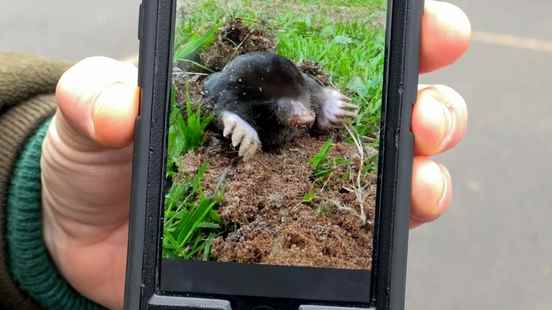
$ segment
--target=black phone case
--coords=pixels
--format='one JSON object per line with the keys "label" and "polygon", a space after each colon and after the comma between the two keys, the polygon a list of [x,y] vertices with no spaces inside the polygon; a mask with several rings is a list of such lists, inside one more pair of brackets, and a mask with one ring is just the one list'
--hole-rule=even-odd
{"label": "black phone case", "polygon": [[[162,215],[162,179],[164,175],[164,157],[167,104],[170,89],[169,84],[172,62],[174,10],[176,0],[144,0],[140,7],[139,37],[140,41],[139,84],[141,91],[141,102],[139,115],[136,121],[129,237],[125,292],[125,309],[233,309],[230,301],[202,296],[164,296],[158,289],[160,274],[158,265],[161,257],[159,239],[162,229],[159,219]],[[371,292],[371,308],[397,310],[404,309],[411,187],[411,181],[414,141],[410,124],[412,107],[417,95],[421,17],[423,10],[423,0],[389,0],[388,17],[384,96],[381,126],[382,130],[379,166],[385,172],[378,191],[378,205],[386,208],[377,208]],[[323,305],[301,305],[292,309],[346,310],[359,308],[335,307],[327,304]],[[272,309],[259,305],[256,309]]]}

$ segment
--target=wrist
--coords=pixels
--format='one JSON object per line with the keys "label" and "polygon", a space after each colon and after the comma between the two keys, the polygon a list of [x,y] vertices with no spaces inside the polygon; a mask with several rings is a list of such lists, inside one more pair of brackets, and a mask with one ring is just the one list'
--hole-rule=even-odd
{"label": "wrist", "polygon": [[[92,242],[80,239],[77,235],[71,235],[60,221],[56,214],[51,212],[52,208],[44,205],[42,218],[44,229],[44,241],[52,260],[63,277],[72,287],[83,296],[110,309],[122,309],[123,305],[124,283],[124,273],[126,261],[126,248],[120,245],[119,239],[127,240],[128,226],[124,225],[112,232],[102,240],[96,240]],[[97,228],[89,228],[93,231]],[[87,229],[83,227],[79,229]]]}
{"label": "wrist", "polygon": [[59,309],[98,309],[97,305],[79,295],[62,277],[51,258],[45,244],[43,230],[41,202],[41,172],[40,167],[41,147],[47,128],[48,122],[39,128],[29,141],[23,150],[14,170],[7,203],[7,248],[10,270],[15,281],[37,301],[45,307]]}

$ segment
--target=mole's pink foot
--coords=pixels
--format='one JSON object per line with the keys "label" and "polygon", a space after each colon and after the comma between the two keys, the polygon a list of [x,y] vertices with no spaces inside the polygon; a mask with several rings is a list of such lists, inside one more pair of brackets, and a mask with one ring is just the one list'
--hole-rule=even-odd
{"label": "mole's pink foot", "polygon": [[357,105],[351,103],[351,99],[345,96],[335,89],[327,88],[324,91],[325,100],[322,101],[321,106],[320,114],[316,120],[318,128],[325,129],[340,127],[353,120],[357,117],[359,108]]}

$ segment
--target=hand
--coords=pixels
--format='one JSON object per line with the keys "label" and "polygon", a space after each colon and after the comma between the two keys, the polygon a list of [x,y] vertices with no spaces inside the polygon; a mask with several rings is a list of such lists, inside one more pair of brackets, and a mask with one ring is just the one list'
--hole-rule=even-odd
{"label": "hand", "polygon": [[[466,131],[468,114],[466,104],[462,97],[451,88],[441,85],[420,85],[417,101],[413,109],[412,120],[412,128],[415,138],[415,154],[413,170],[411,219],[411,227],[415,227],[438,218],[450,206],[452,199],[452,184],[451,177],[446,167],[428,157],[442,153],[456,146],[464,136]],[[421,73],[433,71],[451,64],[461,57],[468,48],[471,35],[471,28],[468,18],[460,9],[446,2],[427,0],[422,23],[422,34],[420,68]]]}
{"label": "hand", "polygon": [[[137,72],[133,66],[104,58],[88,58],[66,72],[60,81],[56,92],[59,108],[51,125],[44,143],[42,163],[44,220],[45,241],[53,259],[64,276],[80,293],[105,306],[114,309],[122,309],[126,261],[133,132],[138,107]],[[451,198],[451,182],[447,169],[427,158],[451,148],[464,136],[467,118],[465,103],[457,93],[444,86],[422,87],[414,110],[412,127],[416,140],[416,157],[414,161],[412,222],[413,226],[435,219],[449,206]],[[467,48],[470,35],[469,21],[459,9],[441,2],[427,1],[423,25],[421,69],[425,72],[443,67],[455,61]]]}

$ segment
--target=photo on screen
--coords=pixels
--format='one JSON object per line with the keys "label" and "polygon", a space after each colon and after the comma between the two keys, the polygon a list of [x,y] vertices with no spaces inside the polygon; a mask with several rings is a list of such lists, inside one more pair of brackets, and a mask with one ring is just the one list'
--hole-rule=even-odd
{"label": "photo on screen", "polygon": [[177,260],[359,270],[371,270],[378,173],[378,157],[385,54],[386,0],[310,0],[292,1],[180,0],[177,5],[166,159],[166,182],[164,200],[162,258]]}

